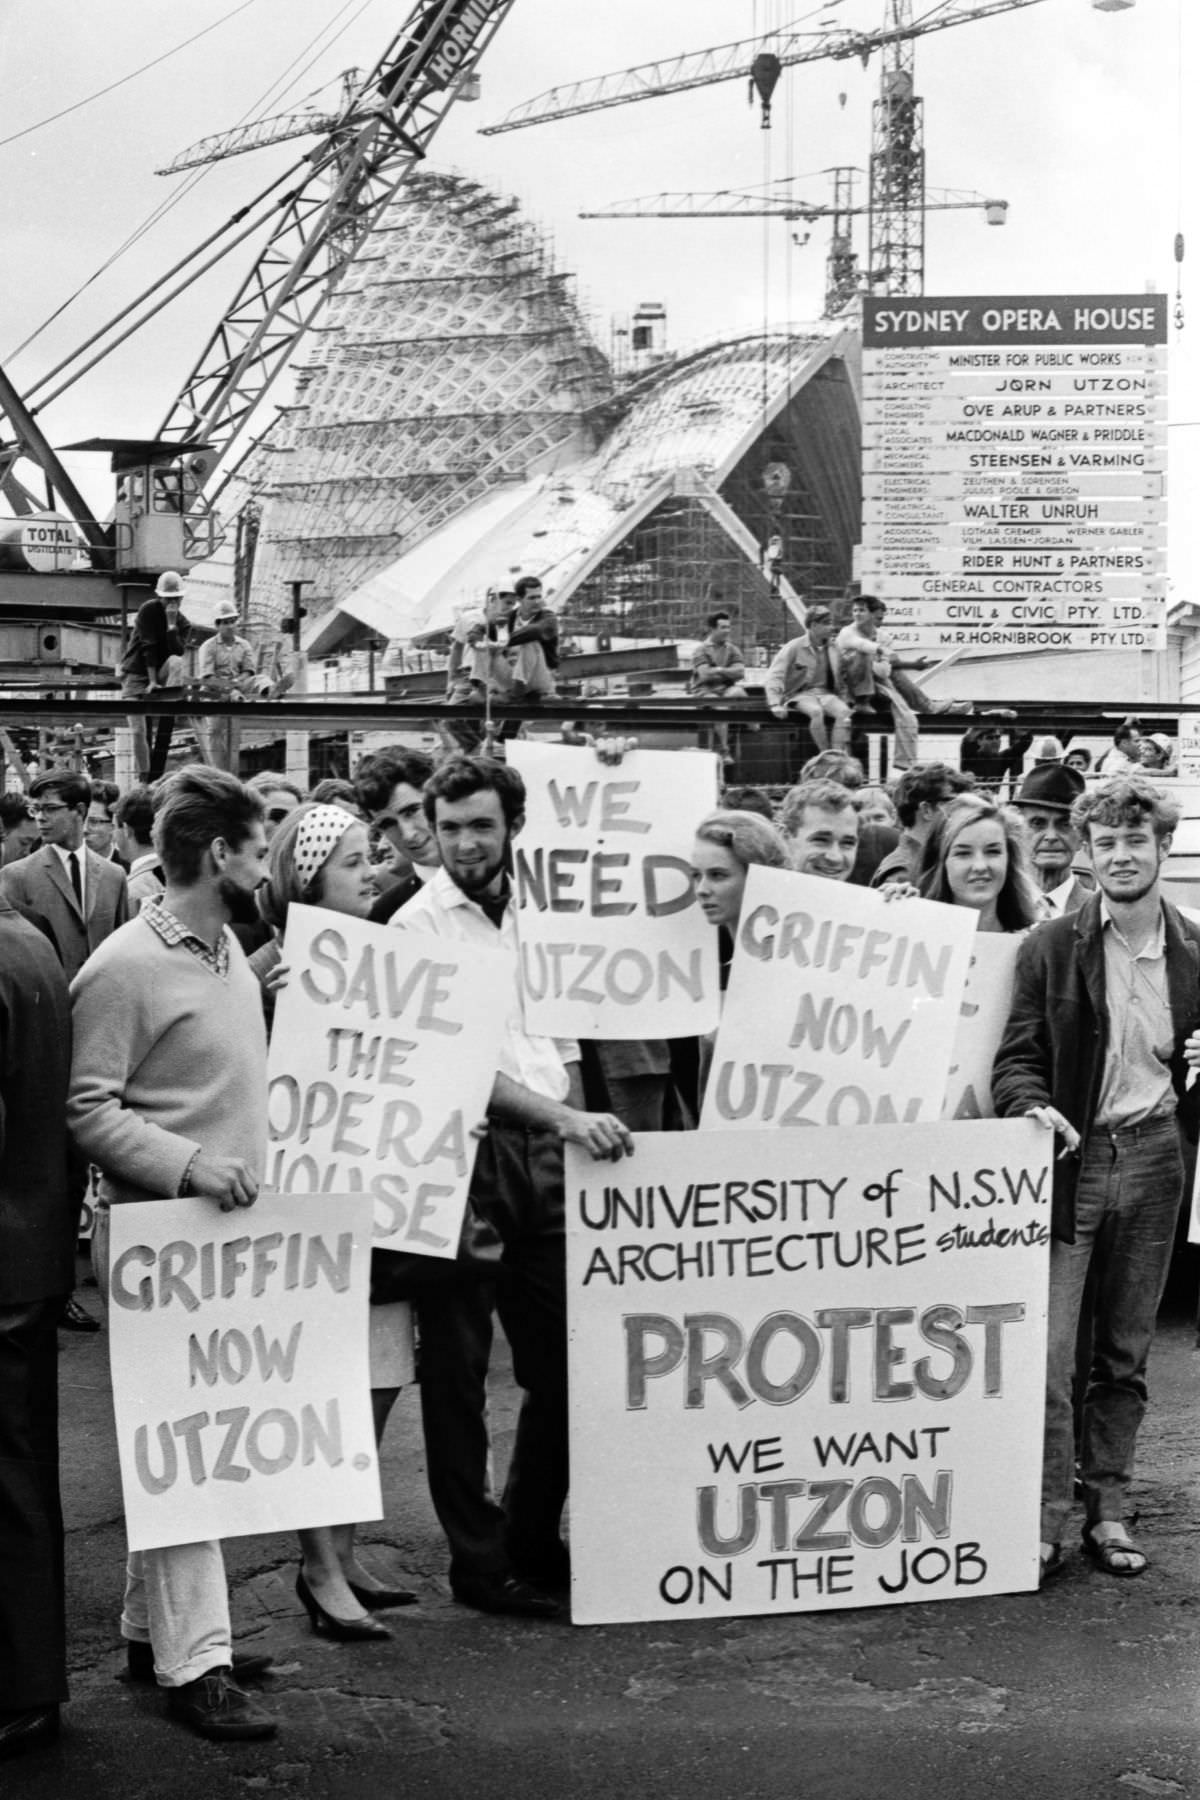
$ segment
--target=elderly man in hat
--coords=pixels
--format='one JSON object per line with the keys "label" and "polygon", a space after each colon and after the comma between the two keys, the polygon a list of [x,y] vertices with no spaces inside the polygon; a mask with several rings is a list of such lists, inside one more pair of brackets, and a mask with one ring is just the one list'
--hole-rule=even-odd
{"label": "elderly man in hat", "polygon": [[1075,866],[1082,845],[1079,831],[1071,824],[1071,808],[1085,790],[1084,778],[1077,769],[1058,762],[1036,763],[1025,778],[1013,804],[1021,811],[1029,836],[1033,872],[1044,900],[1055,918],[1078,911],[1095,887],[1090,876],[1080,876]]}
{"label": "elderly man in hat", "polygon": [[[216,635],[206,641],[199,652],[198,671],[201,693],[207,698],[236,704],[253,692],[256,678],[256,660],[251,644],[237,633],[238,610],[230,600],[218,603],[214,616]],[[241,723],[232,713],[209,717],[203,733],[206,757],[215,767],[234,774],[238,772]]]}

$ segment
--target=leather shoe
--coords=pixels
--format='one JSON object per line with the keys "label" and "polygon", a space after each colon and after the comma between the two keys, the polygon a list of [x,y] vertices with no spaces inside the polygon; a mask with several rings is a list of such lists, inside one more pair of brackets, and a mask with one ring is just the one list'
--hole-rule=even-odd
{"label": "leather shoe", "polygon": [[203,1737],[215,1741],[253,1741],[274,1737],[278,1722],[254,1700],[235,1685],[229,1667],[218,1667],[183,1685],[166,1690],[168,1714]]}
{"label": "leather shoe", "polygon": [[387,1640],[392,1636],[387,1627],[369,1615],[359,1620],[347,1620],[331,1613],[313,1595],[301,1567],[296,1576],[296,1593],[309,1616],[314,1633],[323,1633],[338,1641],[346,1642]]}
{"label": "leather shoe", "polygon": [[569,1550],[564,1543],[552,1544],[544,1554],[523,1554],[513,1543],[507,1546],[511,1567],[521,1580],[533,1587],[553,1595],[569,1591],[571,1580],[571,1562]]}
{"label": "leather shoe", "polygon": [[102,1329],[101,1322],[87,1312],[73,1294],[65,1302],[58,1323],[60,1329],[83,1333],[96,1333]]}
{"label": "leather shoe", "polygon": [[[131,1641],[127,1645],[127,1662],[129,1679],[134,1682],[154,1683],[155,1677],[153,1647],[148,1643]],[[261,1677],[273,1667],[273,1656],[263,1653],[239,1652],[235,1650],[232,1655],[232,1675],[236,1683]]]}
{"label": "leather shoe", "polygon": [[57,1703],[15,1712],[0,1711],[0,1759],[6,1759],[48,1745],[58,1738],[60,1723],[60,1710]]}
{"label": "leather shoe", "polygon": [[392,1609],[417,1604],[419,1597],[414,1591],[400,1588],[366,1588],[349,1581],[347,1584],[352,1595],[368,1612]]}
{"label": "leather shoe", "polygon": [[501,1574],[479,1574],[450,1582],[455,1600],[482,1612],[547,1620],[559,1616],[562,1607],[549,1595],[540,1591],[513,1573]]}

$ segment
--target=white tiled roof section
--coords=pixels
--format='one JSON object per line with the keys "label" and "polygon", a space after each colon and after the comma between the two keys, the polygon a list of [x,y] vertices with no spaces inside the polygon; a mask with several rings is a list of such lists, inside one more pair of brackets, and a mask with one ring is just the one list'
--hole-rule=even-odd
{"label": "white tiled roof section", "polygon": [[673,470],[696,467],[719,485],[748,436],[763,427],[765,388],[766,412],[774,412],[799,374],[829,353],[829,337],[815,333],[811,337],[753,338],[718,345],[665,369],[645,384],[645,390],[612,434],[588,471],[595,483],[627,503],[646,484]]}

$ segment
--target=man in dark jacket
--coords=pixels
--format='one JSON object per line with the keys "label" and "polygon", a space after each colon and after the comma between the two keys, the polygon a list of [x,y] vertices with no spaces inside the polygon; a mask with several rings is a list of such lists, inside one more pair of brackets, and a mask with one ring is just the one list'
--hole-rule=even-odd
{"label": "man in dark jacket", "polygon": [[0,894],[20,911],[32,910],[49,923],[70,983],[88,956],[130,916],[125,875],[119,866],[86,847],[85,831],[92,790],[89,777],[65,767],[40,774],[30,788],[30,807],[40,826],[43,847],[0,871]]}
{"label": "man in dark jacket", "polygon": [[50,942],[0,898],[0,1520],[0,1759],[46,1744],[57,1735],[60,1703],[67,1698],[62,1522],[58,1467],[57,1321],[74,1281],[73,1255],[78,1213],[67,1172],[65,1108],[70,1059],[69,1012],[66,980]]}
{"label": "man in dark jacket", "polygon": [[544,604],[542,583],[537,577],[527,576],[517,581],[515,588],[518,607],[511,620],[507,641],[513,675],[509,698],[515,700],[551,698],[556,692],[555,673],[559,665],[557,616]]}
{"label": "man in dark jacket", "polygon": [[1071,1506],[1074,1457],[1072,1391],[1078,1319],[1089,1273],[1094,1283],[1093,1347],[1080,1450],[1087,1553],[1110,1575],[1136,1576],[1149,1559],[1130,1536],[1123,1516],[1147,1394],[1146,1366],[1174,1239],[1182,1186],[1179,1127],[1195,1137],[1198,1095],[1185,1090],[1189,1062],[1200,1063],[1200,930],[1161,896],[1159,879],[1179,810],[1144,778],[1113,781],[1077,799],[1071,818],[1090,850],[1099,890],[1079,911],[1037,927],[1020,948],[1010,1017],[993,1068],[993,1097],[999,1116],[1031,1116],[1064,1139],[1055,1167],[1050,1264],[1047,1393],[1042,1484],[1042,1578],[1062,1563],[1061,1539]]}
{"label": "man in dark jacket", "polygon": [[[191,627],[181,610],[183,590],[181,576],[169,570],[159,577],[154,596],[140,605],[121,664],[122,696],[139,699],[159,688],[178,685],[182,679],[182,660],[189,642]],[[146,714],[128,715],[133,755],[139,783],[158,781],[164,773],[173,730],[173,715],[164,715],[156,719],[152,745],[149,732],[150,720]]]}

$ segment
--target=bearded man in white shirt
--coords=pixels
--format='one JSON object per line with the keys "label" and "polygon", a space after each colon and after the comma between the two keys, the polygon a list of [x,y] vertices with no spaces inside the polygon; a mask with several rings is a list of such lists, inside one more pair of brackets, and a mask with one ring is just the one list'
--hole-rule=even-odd
{"label": "bearded man in white shirt", "polygon": [[458,1601],[483,1611],[535,1618],[553,1617],[569,1573],[569,1557],[559,1533],[568,1487],[564,1143],[576,1143],[598,1160],[632,1153],[634,1138],[614,1113],[584,1111],[578,1045],[528,1032],[515,967],[516,932],[510,880],[510,846],[524,819],[525,787],[518,772],[488,758],[460,756],[441,764],[424,788],[425,812],[437,840],[442,866],[391,920],[394,926],[514,952],[514,981],[507,1030],[471,1183],[469,1205],[501,1241],[494,1301],[512,1349],[515,1380],[525,1390],[506,1487],[499,1507],[490,1492],[485,1380],[491,1345],[491,1297],[463,1274],[416,1299],[422,1346],[422,1409],[431,1496],[451,1546],[450,1586]]}

